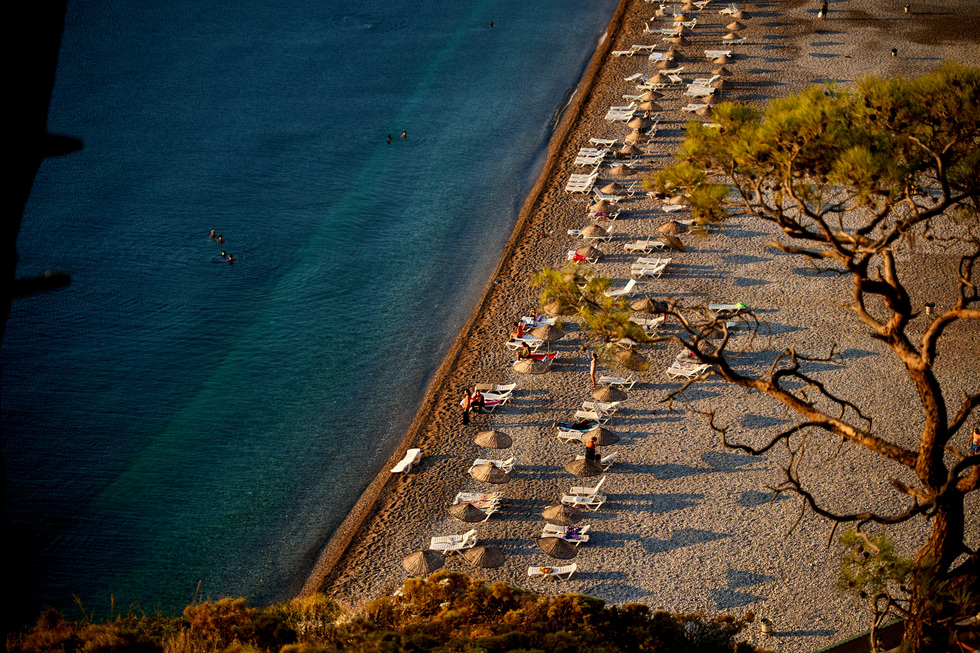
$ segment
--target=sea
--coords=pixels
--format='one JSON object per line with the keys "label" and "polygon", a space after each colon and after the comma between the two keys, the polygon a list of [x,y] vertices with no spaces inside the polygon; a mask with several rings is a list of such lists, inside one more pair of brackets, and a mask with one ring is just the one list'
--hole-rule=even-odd
{"label": "sea", "polygon": [[287,600],[300,590],[323,546],[398,445],[419,407],[427,385],[491,280],[522,202],[541,169],[549,137],[615,10],[616,0],[313,1],[153,2],[69,0],[49,118],[49,132],[81,138],[81,151],[43,161],[17,239],[20,277],[65,270],[73,280],[68,288],[14,300],[2,347],[2,433],[10,583],[28,619],[44,605],[99,617],[128,610],[175,615],[191,601],[238,595],[256,604]]}

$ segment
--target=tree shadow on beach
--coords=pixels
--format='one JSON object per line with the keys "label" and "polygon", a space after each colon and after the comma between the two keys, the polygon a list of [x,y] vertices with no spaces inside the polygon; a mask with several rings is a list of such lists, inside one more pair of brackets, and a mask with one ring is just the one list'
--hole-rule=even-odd
{"label": "tree shadow on beach", "polygon": [[702,494],[690,493],[685,494],[622,494],[616,495],[617,499],[621,504],[619,509],[637,511],[652,514],[664,514],[697,506],[706,497]]}
{"label": "tree shadow on beach", "polygon": [[730,472],[745,471],[744,467],[747,465],[756,464],[760,462],[759,458],[753,456],[730,453],[719,451],[709,451],[701,454],[701,460],[712,467],[714,471],[723,472]]}
{"label": "tree shadow on beach", "polygon": [[749,490],[741,493],[736,502],[739,505],[746,508],[758,507],[767,504],[790,499],[782,494],[775,494],[771,492],[765,492],[753,490]]}
{"label": "tree shadow on beach", "polygon": [[672,533],[669,539],[665,540],[647,537],[642,540],[643,547],[649,554],[663,553],[678,549],[732,537],[730,534],[698,529],[680,529]]}

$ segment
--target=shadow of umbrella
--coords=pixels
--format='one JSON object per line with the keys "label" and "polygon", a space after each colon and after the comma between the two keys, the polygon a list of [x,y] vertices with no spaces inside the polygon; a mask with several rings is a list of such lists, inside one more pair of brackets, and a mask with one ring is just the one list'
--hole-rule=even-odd
{"label": "shadow of umbrella", "polygon": [[560,559],[571,559],[576,557],[578,551],[574,546],[562,538],[556,537],[544,537],[542,538],[536,538],[535,542],[539,549],[547,555],[553,558]]}
{"label": "shadow of umbrella", "polygon": [[580,460],[573,460],[565,465],[565,469],[569,472],[579,477],[590,477],[599,475],[603,473],[602,467],[598,461],[582,459]]}
{"label": "shadow of umbrella", "polygon": [[508,473],[492,464],[485,464],[476,466],[471,472],[471,476],[475,479],[484,482],[494,484],[505,484],[510,482],[511,478]]}
{"label": "shadow of umbrella", "polygon": [[432,550],[421,550],[408,555],[402,561],[402,565],[410,574],[417,575],[427,575],[443,567],[445,560],[445,556],[440,552]]}
{"label": "shadow of umbrella", "polygon": [[584,516],[578,509],[561,504],[547,507],[541,514],[548,522],[560,526],[568,526],[576,524],[582,520]]}
{"label": "shadow of umbrella", "polygon": [[513,439],[507,434],[503,432],[495,430],[479,432],[473,440],[478,446],[495,449],[505,449],[511,447],[513,443]]}
{"label": "shadow of umbrella", "polygon": [[470,503],[461,503],[452,505],[447,508],[447,512],[455,518],[468,523],[483,522],[487,517],[486,513],[481,510]]}
{"label": "shadow of umbrella", "polygon": [[494,568],[499,567],[505,562],[505,557],[502,551],[498,547],[487,545],[478,545],[463,552],[462,557],[468,562],[474,566],[484,568]]}

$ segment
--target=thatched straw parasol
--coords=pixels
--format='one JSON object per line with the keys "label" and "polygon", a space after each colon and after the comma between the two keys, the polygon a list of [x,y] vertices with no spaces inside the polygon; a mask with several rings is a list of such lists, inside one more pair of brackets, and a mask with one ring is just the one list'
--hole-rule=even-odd
{"label": "thatched straw parasol", "polygon": [[553,558],[560,559],[571,559],[577,556],[577,548],[560,537],[544,537],[542,538],[536,538],[535,542],[539,549],[547,555]]}
{"label": "thatched straw parasol", "polygon": [[581,234],[585,237],[593,238],[606,236],[608,234],[607,230],[600,226],[594,224],[590,224],[581,230]]}
{"label": "thatched straw parasol", "polygon": [[669,234],[661,234],[658,239],[667,244],[671,248],[679,252],[687,252],[680,239],[673,235]]}
{"label": "thatched straw parasol", "polygon": [[615,163],[610,165],[609,172],[610,176],[623,177],[628,176],[631,171],[622,163]]}
{"label": "thatched straw parasol", "polygon": [[654,101],[663,98],[663,94],[652,90],[648,90],[639,96],[639,100],[643,102]]}
{"label": "thatched straw parasol", "polygon": [[662,234],[679,234],[687,231],[687,227],[674,220],[672,220],[658,227],[657,231]]}
{"label": "thatched straw parasol", "polygon": [[673,20],[677,23],[682,22],[687,22],[690,20],[689,16],[685,13],[675,15]]}
{"label": "thatched straw parasol", "polygon": [[683,25],[678,25],[674,28],[674,32],[679,36],[687,35],[691,33],[690,29]]}
{"label": "thatched straw parasol", "polygon": [[614,357],[617,362],[624,367],[631,370],[638,371],[644,369],[647,365],[646,359],[640,354],[633,349],[617,351]]}
{"label": "thatched straw parasol", "polygon": [[494,430],[479,432],[473,440],[478,446],[495,449],[505,449],[511,447],[513,443],[512,437],[502,431]]}
{"label": "thatched straw parasol", "polygon": [[733,14],[732,13],[732,18],[739,20],[748,19],[749,15],[742,10],[740,10]]}
{"label": "thatched straw parasol", "polygon": [[444,554],[438,551],[430,550],[422,550],[408,555],[402,561],[402,566],[410,573],[414,575],[427,575],[441,568],[445,562],[445,558]]}
{"label": "thatched straw parasol", "polygon": [[473,523],[484,521],[487,517],[486,513],[475,506],[471,503],[460,503],[448,506],[447,511],[451,516],[464,522]]}
{"label": "thatched straw parasol", "polygon": [[665,59],[657,62],[656,67],[659,70],[665,70],[673,68],[675,65],[673,61],[669,59]]}
{"label": "thatched straw parasol", "polygon": [[627,135],[624,140],[628,144],[634,144],[642,142],[644,140],[644,136],[639,130],[634,130]]}
{"label": "thatched straw parasol", "polygon": [[620,389],[606,386],[597,388],[591,392],[591,396],[598,401],[603,402],[623,401],[628,397],[627,393]]}
{"label": "thatched straw parasol", "polygon": [[511,478],[509,474],[502,469],[490,463],[475,466],[470,474],[476,480],[493,484],[505,484],[510,482]]}
{"label": "thatched straw parasol", "polygon": [[702,117],[706,117],[711,115],[711,107],[706,102],[706,106],[703,107],[695,111],[695,114]]}
{"label": "thatched straw parasol", "polygon": [[588,207],[588,213],[592,214],[601,213],[609,213],[614,212],[617,208],[615,204],[606,200],[601,200]]}
{"label": "thatched straw parasol", "polygon": [[688,41],[682,36],[678,36],[678,37],[670,39],[669,38],[669,42],[675,45],[683,47],[689,45],[689,41]]}
{"label": "thatched straw parasol", "polygon": [[732,84],[724,79],[719,79],[712,84],[713,87],[720,90],[731,87],[729,86]]}
{"label": "thatched straw parasol", "polygon": [[[561,302],[553,301],[542,306],[542,309],[549,314],[554,316],[567,315],[572,314],[574,311],[573,307],[563,305]],[[581,249],[596,249],[594,248],[586,247]]]}
{"label": "thatched straw parasol", "polygon": [[722,65],[719,65],[712,69],[712,75],[719,75],[723,77],[729,77],[734,74],[726,67]]}
{"label": "thatched straw parasol", "polygon": [[691,2],[687,2],[682,5],[681,10],[683,12],[687,14],[689,14],[694,11],[694,6]]}
{"label": "thatched straw parasol", "polygon": [[727,55],[722,55],[712,60],[712,64],[713,63],[721,65],[725,65],[731,62],[731,58]]}
{"label": "thatched straw parasol", "polygon": [[638,107],[639,110],[644,111],[658,112],[663,111],[663,108],[658,104],[652,101],[643,101]]}
{"label": "thatched straw parasol", "polygon": [[474,566],[484,568],[494,568],[499,567],[505,562],[505,557],[503,553],[499,548],[489,545],[477,545],[463,552],[462,557],[468,562]]}
{"label": "thatched straw parasol", "polygon": [[666,76],[661,73],[656,73],[653,77],[649,79],[649,83],[654,84],[665,84],[670,80]]}
{"label": "thatched straw parasol", "polygon": [[652,314],[662,312],[658,309],[660,308],[659,303],[648,297],[644,297],[643,299],[637,300],[631,303],[630,308],[635,311],[643,313]]}
{"label": "thatched straw parasol", "polygon": [[627,123],[627,126],[634,130],[639,130],[648,128],[653,124],[651,120],[642,117],[634,118]]}
{"label": "thatched straw parasol", "polygon": [[562,504],[558,504],[547,508],[540,514],[550,523],[560,526],[568,526],[576,524],[585,517],[578,509]]}
{"label": "thatched straw parasol", "polygon": [[[576,250],[576,254],[587,258],[588,259],[599,258],[604,254],[601,250],[593,246],[589,245]],[[552,313],[556,315],[558,313]]]}
{"label": "thatched straw parasol", "polygon": [[673,205],[684,205],[686,202],[686,197],[682,194],[679,193],[674,195],[668,200],[667,200],[666,204]]}
{"label": "thatched straw parasol", "polygon": [[704,98],[703,97],[703,102],[709,105],[716,105],[721,102],[720,94],[714,93]]}
{"label": "thatched straw parasol", "polygon": [[625,146],[619,150],[619,153],[627,156],[632,157],[642,154],[642,150],[631,144]]}
{"label": "thatched straw parasol", "polygon": [[620,441],[620,436],[613,432],[602,427],[597,427],[585,433],[587,434],[583,439],[587,441],[592,438],[595,438],[597,446],[610,446],[616,444]]}
{"label": "thatched straw parasol", "polygon": [[541,374],[547,372],[551,365],[547,362],[531,358],[527,358],[516,361],[513,365],[513,369],[519,373],[530,374]]}
{"label": "thatched straw parasol", "polygon": [[565,469],[569,472],[579,477],[590,477],[600,475],[603,471],[602,467],[598,462],[593,460],[580,459],[571,461],[565,465]]}
{"label": "thatched straw parasol", "polygon": [[737,40],[741,38],[737,33],[733,32],[729,32],[721,38],[724,41],[733,40]]}
{"label": "thatched straw parasol", "polygon": [[727,29],[731,32],[736,32],[740,30],[746,29],[747,26],[741,23],[736,20],[726,26],[726,30]]}
{"label": "thatched straw parasol", "polygon": [[608,184],[600,189],[602,193],[609,194],[613,194],[623,190],[623,186],[615,182],[613,182]]}

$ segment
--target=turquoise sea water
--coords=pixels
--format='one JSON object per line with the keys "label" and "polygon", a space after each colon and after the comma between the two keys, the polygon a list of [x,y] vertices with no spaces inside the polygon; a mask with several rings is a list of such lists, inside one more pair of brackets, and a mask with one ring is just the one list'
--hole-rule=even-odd
{"label": "turquoise sea water", "polygon": [[[583,70],[617,3],[611,0],[578,0],[360,3],[338,2],[131,3],[70,1],[48,130],[83,139],[83,151],[42,164],[21,230],[19,276],[66,269],[74,280],[68,289],[15,301],[2,348],[3,451],[7,472],[6,505],[22,574],[23,605],[31,611],[44,602],[70,611],[76,595],[89,610],[107,611],[111,594],[117,604],[169,611],[200,595],[242,595],[259,602],[283,599],[299,590],[322,546],[401,439],[428,382],[489,279],[539,165],[555,117]],[[219,261],[222,248],[236,257],[233,266]],[[222,246],[207,237],[211,228],[226,237]]]}

